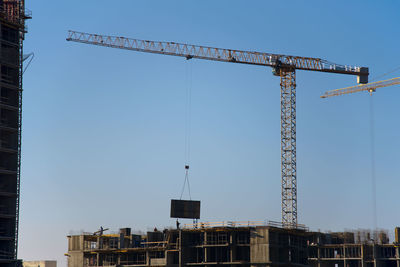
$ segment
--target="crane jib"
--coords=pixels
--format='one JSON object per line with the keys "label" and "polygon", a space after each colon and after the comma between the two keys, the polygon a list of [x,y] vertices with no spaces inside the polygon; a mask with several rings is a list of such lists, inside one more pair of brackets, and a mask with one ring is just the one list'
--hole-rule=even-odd
{"label": "crane jib", "polygon": [[144,40],[123,37],[92,34],[73,31],[69,31],[67,41],[80,42],[95,45],[152,53],[184,57],[187,59],[195,58],[216,61],[247,64],[274,67],[275,69],[279,63],[279,68],[313,71],[354,75],[359,76],[359,83],[366,83],[368,80],[368,68],[337,64],[318,58],[294,56],[260,52],[218,48],[180,43],[172,42],[167,42]]}

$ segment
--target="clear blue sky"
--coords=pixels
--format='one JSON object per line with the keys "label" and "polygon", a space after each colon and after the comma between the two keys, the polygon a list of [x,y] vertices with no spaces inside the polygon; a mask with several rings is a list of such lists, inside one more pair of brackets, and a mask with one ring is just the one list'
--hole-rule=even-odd
{"label": "clear blue sky", "polygon": [[[185,94],[188,63],[181,58],[126,51],[66,42],[67,29],[145,39],[181,42],[229,48],[324,58],[337,63],[370,67],[371,78],[400,66],[399,40],[400,1],[244,1],[222,0],[183,1],[73,0],[68,1],[28,0],[26,4],[33,13],[25,43],[25,53],[34,52],[35,58],[24,77],[20,244],[19,257],[29,260],[42,259],[58,259],[60,266],[65,266],[64,254],[67,250],[67,234],[82,230],[95,232],[101,225],[116,230],[122,226],[144,231],[175,224],[169,217],[169,199],[179,197],[184,178]],[[197,60],[193,60],[192,92],[191,181],[192,197],[202,201],[202,221],[241,220],[281,220],[280,136],[280,99],[279,78],[272,76],[270,68]],[[349,76],[299,71],[297,75],[297,148],[299,221],[314,230],[339,230],[372,227],[371,165],[369,95],[365,93],[327,99],[318,98],[324,91],[354,85],[357,78]],[[400,90],[398,86],[379,90],[374,96],[378,225],[391,231],[400,221],[398,209],[400,181],[398,167],[400,156],[398,105]],[[387,77],[400,76],[399,72]]]}

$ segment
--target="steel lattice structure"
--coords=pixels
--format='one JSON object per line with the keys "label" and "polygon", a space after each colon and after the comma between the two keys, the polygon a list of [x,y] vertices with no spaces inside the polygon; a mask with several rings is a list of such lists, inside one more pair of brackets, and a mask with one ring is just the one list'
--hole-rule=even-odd
{"label": "steel lattice structure", "polygon": [[296,85],[295,70],[303,70],[354,75],[358,76],[362,83],[366,83],[368,79],[368,68],[353,66],[336,64],[319,58],[304,57],[249,51],[245,51],[187,44],[171,42],[167,42],[143,40],[123,37],[93,34],[73,31],[69,31],[67,41],[70,41],[95,45],[151,53],[184,57],[188,59],[194,58],[217,61],[246,64],[265,66],[272,67],[274,75],[281,76],[281,151],[282,197],[282,222],[284,226],[296,228],[298,226],[297,215],[297,186],[296,163]]}
{"label": "steel lattice structure", "polygon": [[281,167],[282,187],[281,185],[282,193],[282,222],[287,226],[297,227],[297,178],[296,155],[296,93],[295,70],[283,70],[280,75],[281,79]]}
{"label": "steel lattice structure", "polygon": [[359,92],[363,91],[367,91],[371,93],[376,91],[377,88],[381,88],[400,84],[400,77],[396,77],[398,78],[394,78],[386,80],[364,84],[333,90],[325,92],[321,97],[321,98],[325,98],[329,97],[342,95]]}

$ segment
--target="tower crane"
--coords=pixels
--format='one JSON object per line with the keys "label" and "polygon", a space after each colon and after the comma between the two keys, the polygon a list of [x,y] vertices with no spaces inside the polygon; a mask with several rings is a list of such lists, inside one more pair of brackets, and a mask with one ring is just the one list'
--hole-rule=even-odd
{"label": "tower crane", "polygon": [[281,95],[281,177],[282,181],[281,185],[282,203],[282,224],[288,228],[296,228],[298,224],[297,215],[297,179],[296,156],[296,70],[301,70],[322,72],[353,75],[358,76],[358,83],[368,83],[369,68],[336,64],[319,58],[305,57],[269,53],[235,50],[172,42],[154,41],[136,39],[123,37],[94,34],[74,31],[69,31],[67,41],[70,41],[94,45],[151,53],[184,57],[189,60],[193,58],[225,62],[246,64],[272,67],[273,74],[280,77]]}
{"label": "tower crane", "polygon": [[[365,91],[369,92],[372,97],[372,92],[375,92],[377,88],[382,88],[394,85],[400,85],[400,76],[395,78],[380,81],[363,84],[327,91],[320,97],[325,98],[336,96],[344,95],[353,93]],[[370,124],[371,138],[371,161],[372,183],[373,210],[374,224],[375,232],[377,228],[377,217],[376,194],[376,186],[375,169],[375,165],[374,131],[373,108],[373,103],[371,98],[370,114],[371,118]]]}
{"label": "tower crane", "polygon": [[364,91],[367,91],[371,93],[376,91],[377,88],[381,88],[400,84],[400,77],[396,77],[396,78],[389,79],[380,81],[363,84],[354,86],[337,89],[325,92],[322,96],[319,97],[324,98],[325,98],[353,93]]}

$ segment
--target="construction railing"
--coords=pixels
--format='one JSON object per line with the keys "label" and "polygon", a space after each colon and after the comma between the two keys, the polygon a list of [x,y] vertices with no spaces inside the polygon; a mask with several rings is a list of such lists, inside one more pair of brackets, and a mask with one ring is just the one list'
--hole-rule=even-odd
{"label": "construction railing", "polygon": [[265,226],[267,225],[265,221],[224,221],[220,222],[201,222],[190,224],[185,224],[183,225],[183,229],[192,229],[205,228],[226,227],[250,227],[261,226]]}
{"label": "construction railing", "polygon": [[282,222],[270,221],[268,221],[268,226],[280,228],[285,228],[285,226],[289,226],[289,228],[294,229],[302,230],[307,231],[310,229],[303,224],[298,224],[294,225],[290,224],[282,224]]}
{"label": "construction railing", "polygon": [[157,241],[155,242],[141,242],[142,247],[164,247],[166,246],[168,242],[166,241]]}
{"label": "construction railing", "polygon": [[[280,228],[284,228],[284,226],[281,222],[269,221],[268,222],[264,221],[223,221],[221,222],[199,222],[191,224],[184,224],[182,228],[185,229],[198,229],[205,228],[226,227],[249,227],[264,226],[268,226]],[[290,228],[297,229],[307,231],[309,230],[305,225],[301,224],[297,224]]]}

